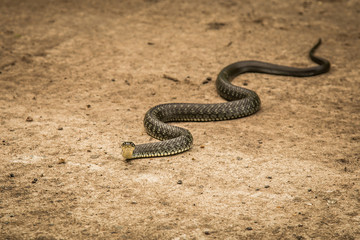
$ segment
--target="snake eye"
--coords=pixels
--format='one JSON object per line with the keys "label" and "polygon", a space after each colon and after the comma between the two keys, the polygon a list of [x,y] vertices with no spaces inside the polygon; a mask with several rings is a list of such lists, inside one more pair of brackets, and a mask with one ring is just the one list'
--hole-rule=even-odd
{"label": "snake eye", "polygon": [[132,142],[123,142],[121,146],[124,147],[135,147],[135,144]]}

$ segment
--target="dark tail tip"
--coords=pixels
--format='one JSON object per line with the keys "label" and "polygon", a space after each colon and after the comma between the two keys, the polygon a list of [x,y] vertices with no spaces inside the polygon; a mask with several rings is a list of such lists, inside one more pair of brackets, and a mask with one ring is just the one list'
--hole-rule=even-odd
{"label": "dark tail tip", "polygon": [[321,45],[323,39],[319,38],[318,42],[313,46],[309,53],[310,58],[316,63],[320,65],[321,69],[319,72],[319,73],[323,73],[329,71],[330,67],[330,62],[327,60],[320,57],[314,56],[314,54],[317,48]]}

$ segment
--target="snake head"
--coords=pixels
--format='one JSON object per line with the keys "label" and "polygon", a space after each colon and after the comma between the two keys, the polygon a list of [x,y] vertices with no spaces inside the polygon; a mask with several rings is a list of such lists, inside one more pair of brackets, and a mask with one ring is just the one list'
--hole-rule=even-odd
{"label": "snake head", "polygon": [[121,146],[122,150],[122,154],[125,159],[129,159],[133,158],[133,152],[135,148],[135,144],[132,142],[123,142]]}

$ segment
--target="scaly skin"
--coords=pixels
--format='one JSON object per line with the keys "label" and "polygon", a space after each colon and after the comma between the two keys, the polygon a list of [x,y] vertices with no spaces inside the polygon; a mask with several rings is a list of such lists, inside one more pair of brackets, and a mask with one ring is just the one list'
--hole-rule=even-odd
{"label": "scaly skin", "polygon": [[295,68],[257,61],[245,61],[237,62],[227,66],[220,72],[216,81],[216,87],[219,95],[230,102],[211,104],[181,103],[171,103],[158,105],[150,109],[146,114],[144,120],[144,125],[146,130],[149,135],[157,139],[162,140],[161,142],[149,143],[137,145],[131,142],[125,142],[122,144],[123,158],[128,159],[166,156],[177,154],[188,150],[192,147],[193,139],[191,134],[188,130],[167,124],[165,122],[195,121],[219,121],[245,117],[254,114],[260,109],[261,103],[260,99],[254,91],[231,84],[232,80],[239,75],[245,73],[250,72],[299,77],[306,77],[313,76],[327,72],[330,68],[330,62],[322,58],[314,56],[314,52],[321,45],[321,38],[316,45],[310,50],[309,55],[312,60],[319,65],[307,68]]}

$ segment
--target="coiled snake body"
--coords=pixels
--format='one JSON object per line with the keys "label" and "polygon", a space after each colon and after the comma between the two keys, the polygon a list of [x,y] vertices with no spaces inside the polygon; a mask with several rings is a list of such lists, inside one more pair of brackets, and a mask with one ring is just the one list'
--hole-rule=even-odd
{"label": "coiled snake body", "polygon": [[307,68],[295,68],[257,61],[242,61],[231,64],[220,71],[216,81],[216,86],[218,94],[229,102],[213,104],[179,103],[171,103],[158,105],[150,109],[146,114],[144,120],[144,125],[148,134],[153,137],[163,141],[136,145],[132,142],[124,142],[122,145],[122,154],[125,159],[165,156],[176,154],[189,150],[192,145],[194,139],[188,130],[167,124],[165,122],[191,121],[211,121],[226,120],[244,117],[256,113],[260,108],[261,102],[259,97],[254,91],[231,84],[231,81],[240,74],[249,72],[298,77],[309,77],[327,72],[330,68],[330,64],[327,60],[313,55],[315,51],[321,44],[321,38],[309,52],[310,59],[319,65]]}

